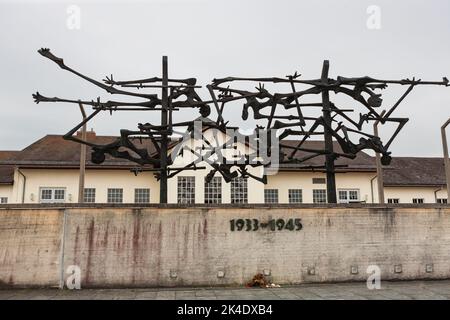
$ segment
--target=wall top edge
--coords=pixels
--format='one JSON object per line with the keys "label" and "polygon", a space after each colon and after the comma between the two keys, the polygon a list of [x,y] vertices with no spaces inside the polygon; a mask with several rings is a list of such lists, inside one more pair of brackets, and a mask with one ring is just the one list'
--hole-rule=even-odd
{"label": "wall top edge", "polygon": [[164,209],[187,209],[191,208],[220,209],[294,209],[313,209],[334,208],[338,209],[351,208],[361,208],[368,209],[373,208],[380,209],[384,208],[388,209],[397,208],[416,208],[414,209],[428,208],[445,209],[450,208],[450,205],[446,204],[436,204],[432,203],[426,204],[319,204],[247,204],[226,204],[218,205],[196,204],[182,204],[184,205],[176,204],[104,204],[100,203],[92,204],[80,204],[74,203],[72,204],[4,204],[0,205],[0,210],[23,209],[35,210],[38,209],[58,209],[62,210],[67,209],[81,208],[102,209],[122,209],[143,209],[147,208]]}

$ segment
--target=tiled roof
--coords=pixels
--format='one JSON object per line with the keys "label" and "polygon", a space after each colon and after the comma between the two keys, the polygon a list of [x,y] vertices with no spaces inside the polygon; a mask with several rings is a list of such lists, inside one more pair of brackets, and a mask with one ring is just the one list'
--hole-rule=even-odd
{"label": "tiled roof", "polygon": [[[14,180],[14,166],[10,165],[0,165],[0,185],[4,185],[6,184],[8,185],[13,184]],[[11,159],[16,155],[17,155],[19,151],[0,151],[0,161]]]}
{"label": "tiled roof", "polygon": [[7,160],[15,157],[20,151],[0,151],[0,160]]}
{"label": "tiled roof", "polygon": [[395,157],[389,166],[385,167],[383,171],[384,185],[387,186],[442,186],[446,185],[444,162],[443,158],[408,157]]}
{"label": "tiled roof", "polygon": [[[60,167],[67,168],[79,166],[80,156],[80,144],[72,141],[64,140],[61,135],[47,135],[20,151],[16,153],[13,158],[0,160],[0,164],[12,164],[24,167]],[[86,168],[119,168],[117,167],[130,168],[138,165],[125,159],[114,158],[106,154],[106,161],[100,165],[95,164],[90,161],[91,155],[91,148],[87,145],[86,152]],[[89,133],[87,141],[99,144],[105,144],[113,142],[118,137],[112,136],[98,136]],[[154,153],[155,149],[149,139],[142,139],[142,143],[138,138],[132,142],[139,148],[147,148],[150,153]]]}
{"label": "tiled roof", "polygon": [[[351,159],[344,157],[340,157],[335,161],[336,171],[376,171],[375,159],[364,152],[359,152],[355,158]],[[324,166],[325,162],[325,155],[321,155],[305,161],[298,165],[294,165],[293,167],[301,168],[304,167],[307,171],[309,166]],[[301,147],[306,149],[321,150],[324,148],[324,141],[318,141],[308,140]],[[288,146],[297,146],[299,141],[295,140],[282,140],[281,145]],[[293,158],[300,159],[306,156],[312,155],[312,153],[303,151],[298,151]],[[338,143],[334,141],[333,146],[334,151],[342,153],[342,149]],[[281,147],[282,152],[287,155],[290,155],[293,149]],[[292,165],[283,165],[282,169],[292,168]]]}
{"label": "tiled roof", "polygon": [[13,184],[14,180],[14,166],[8,166],[0,165],[0,185],[8,185]]}

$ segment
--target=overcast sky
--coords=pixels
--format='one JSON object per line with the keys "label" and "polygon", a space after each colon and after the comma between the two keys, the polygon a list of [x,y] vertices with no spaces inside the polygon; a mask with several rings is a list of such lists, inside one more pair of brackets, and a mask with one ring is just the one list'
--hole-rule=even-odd
{"label": "overcast sky", "polygon": [[[111,98],[92,85],[61,69],[37,53],[39,47],[49,47],[55,55],[63,57],[66,64],[99,80],[112,73],[116,79],[135,79],[161,75],[161,55],[169,55],[169,77],[196,77],[203,86],[216,77],[235,76],[284,76],[298,70],[305,78],[319,78],[323,59],[330,59],[330,77],[370,75],[377,78],[400,79],[415,76],[424,80],[441,80],[444,75],[450,78],[450,0],[420,1],[367,1],[361,0],[343,1],[233,0],[80,1],[16,1],[0,0],[0,150],[19,150],[47,134],[64,134],[80,120],[80,114],[77,105],[49,103],[34,104],[31,94],[38,91],[43,95],[77,99]],[[395,115],[411,118],[392,146],[393,155],[424,156],[441,156],[440,127],[450,115],[450,87],[416,87],[399,108]],[[138,122],[158,122],[158,116],[147,113],[106,115],[99,117],[90,125],[99,134],[117,135],[120,128],[135,129]],[[397,89],[383,91],[387,105],[402,93]],[[73,12],[67,12],[72,4],[80,9],[79,29],[74,25]],[[366,9],[375,4],[380,10],[379,19]],[[206,87],[198,90],[204,99],[208,99]],[[239,121],[239,111],[231,114],[229,119]],[[367,21],[373,28],[379,20],[381,29],[368,28]],[[389,136],[388,129],[382,136]]]}

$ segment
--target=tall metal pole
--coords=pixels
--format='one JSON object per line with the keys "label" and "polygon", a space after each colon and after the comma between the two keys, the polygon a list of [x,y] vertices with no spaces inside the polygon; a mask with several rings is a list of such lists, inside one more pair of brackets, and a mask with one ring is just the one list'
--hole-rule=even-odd
{"label": "tall metal pole", "polygon": [[445,173],[446,177],[447,193],[447,200],[449,204],[450,202],[450,167],[448,151],[448,147],[446,135],[446,128],[450,123],[450,117],[444,124],[441,128],[441,133],[443,149],[444,157]]}
{"label": "tall metal pole", "polygon": [[[86,146],[85,144],[81,144],[80,157],[80,164],[79,181],[78,202],[79,203],[83,203],[84,201],[84,195],[85,177],[85,173],[86,151]],[[86,123],[85,123],[82,128],[82,134],[81,132],[82,140],[86,142],[86,138],[87,132],[86,134],[87,127]],[[83,106],[80,102],[79,106],[84,122],[86,119],[86,114]]]}
{"label": "tall metal pole", "polygon": [[[326,166],[327,188],[327,203],[337,203],[336,191],[335,172],[335,168],[334,163],[335,157],[333,154],[333,143],[331,131],[332,120],[331,119],[331,110],[329,96],[329,89],[323,89],[322,94],[323,118],[325,123],[324,130],[325,150],[327,150],[325,168]],[[322,72],[321,77],[321,81],[323,85],[327,85],[328,83],[329,61],[324,59]]]}
{"label": "tall metal pole", "polygon": [[[384,186],[383,169],[382,167],[380,153],[376,151],[376,162],[377,176],[378,198],[378,203],[383,204],[385,203],[384,194]],[[374,136],[379,137],[378,128],[379,120],[377,120],[373,125]],[[386,111],[387,110],[383,110],[379,117],[383,117]]]}
{"label": "tall metal pole", "polygon": [[168,117],[168,60],[167,56],[163,56],[162,61],[162,99],[161,103],[162,107],[161,116],[161,126],[164,128],[161,137],[161,155],[160,188],[160,203],[167,203],[167,162],[168,137],[167,133]]}

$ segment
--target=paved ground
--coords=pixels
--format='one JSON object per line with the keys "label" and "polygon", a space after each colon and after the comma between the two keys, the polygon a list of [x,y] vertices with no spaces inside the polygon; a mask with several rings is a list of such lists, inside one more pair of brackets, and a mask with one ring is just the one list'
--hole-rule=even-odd
{"label": "paved ground", "polygon": [[0,290],[0,300],[11,299],[36,299],[40,300],[55,299],[131,299],[170,300],[174,299],[219,300],[251,300],[308,299],[318,300],[325,299],[450,299],[450,279],[440,281],[418,281],[382,282],[380,290],[368,290],[365,283],[316,284],[301,285],[267,289],[253,288],[184,288],[162,289],[94,289],[72,290],[44,289],[18,289],[12,290],[8,289]]}

